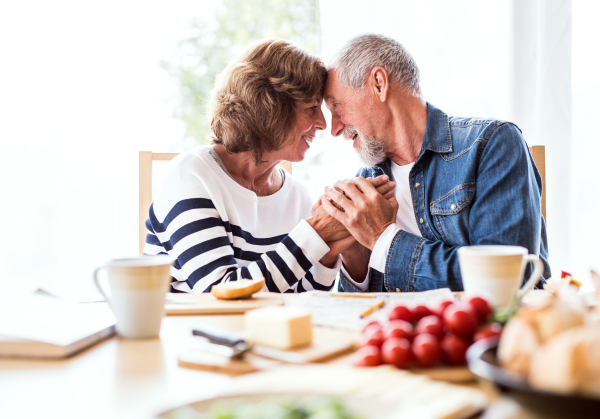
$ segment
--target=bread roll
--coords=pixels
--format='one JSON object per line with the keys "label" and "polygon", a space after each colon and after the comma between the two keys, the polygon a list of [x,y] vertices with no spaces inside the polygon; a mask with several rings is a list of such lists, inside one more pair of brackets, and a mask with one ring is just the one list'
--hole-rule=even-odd
{"label": "bread roll", "polygon": [[211,291],[212,295],[219,299],[236,299],[249,298],[253,294],[259,291],[263,288],[265,282],[265,278],[258,280],[240,279],[240,280],[223,283],[212,286]]}

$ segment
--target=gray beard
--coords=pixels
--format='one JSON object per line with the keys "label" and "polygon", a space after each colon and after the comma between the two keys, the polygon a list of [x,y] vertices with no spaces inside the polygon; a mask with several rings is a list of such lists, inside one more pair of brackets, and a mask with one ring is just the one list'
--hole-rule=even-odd
{"label": "gray beard", "polygon": [[383,141],[370,138],[358,133],[359,144],[358,151],[359,158],[361,162],[364,166],[369,167],[374,166],[382,162],[386,159],[386,154],[385,145]]}

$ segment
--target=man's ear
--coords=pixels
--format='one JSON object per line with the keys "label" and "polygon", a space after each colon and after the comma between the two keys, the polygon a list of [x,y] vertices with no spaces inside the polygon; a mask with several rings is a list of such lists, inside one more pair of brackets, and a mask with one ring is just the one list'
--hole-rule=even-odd
{"label": "man's ear", "polygon": [[383,67],[377,66],[372,69],[370,76],[370,80],[372,83],[372,88],[373,92],[378,98],[381,102],[385,102],[387,98],[387,94],[389,89],[389,80],[387,71]]}

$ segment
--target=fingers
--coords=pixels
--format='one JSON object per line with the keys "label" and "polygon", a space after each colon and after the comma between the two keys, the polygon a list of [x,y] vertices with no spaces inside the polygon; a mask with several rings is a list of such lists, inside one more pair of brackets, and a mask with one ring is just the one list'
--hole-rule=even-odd
{"label": "fingers", "polygon": [[[333,188],[329,187],[325,187],[325,192],[328,197],[337,204],[345,211],[352,206],[352,196],[357,197],[358,192],[353,184],[351,188],[348,181],[339,181],[335,183]],[[328,200],[326,199],[322,199],[322,204]]]}
{"label": "fingers", "polygon": [[328,214],[340,222],[345,225],[345,223],[347,220],[347,216],[345,212],[341,211],[334,206],[329,200],[325,199],[326,200],[322,200],[322,206],[325,211]]}
{"label": "fingers", "polygon": [[388,182],[389,178],[387,175],[383,175],[373,178],[367,178],[368,181],[376,188],[385,184]]}
{"label": "fingers", "polygon": [[310,213],[314,215],[315,210],[320,206],[321,206],[321,201],[322,197],[320,197],[313,206]]}
{"label": "fingers", "polygon": [[352,180],[358,190],[368,197],[372,199],[374,198],[375,194],[378,194],[376,189],[372,184],[371,182],[362,177],[358,177]]}
{"label": "fingers", "polygon": [[393,195],[393,191],[396,185],[395,182],[388,182],[376,188],[377,192],[379,192],[382,196],[386,197],[387,193],[389,198],[389,194]]}

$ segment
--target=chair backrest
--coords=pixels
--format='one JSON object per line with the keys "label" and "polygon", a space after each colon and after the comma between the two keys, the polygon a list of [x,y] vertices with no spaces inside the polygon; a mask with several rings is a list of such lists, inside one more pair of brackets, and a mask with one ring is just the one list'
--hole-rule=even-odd
{"label": "chair backrest", "polygon": [[530,152],[533,158],[542,179],[542,183],[543,191],[541,199],[541,210],[544,220],[547,226],[546,207],[546,202],[545,163],[545,146],[539,145],[529,147]]}
{"label": "chair backrest", "polygon": [[[147,232],[145,225],[149,212],[149,208],[152,202],[152,165],[153,161],[169,161],[176,157],[179,153],[155,153],[148,151],[140,151],[139,154],[139,253],[142,254]],[[279,165],[291,174],[292,172],[292,163],[285,161]]]}

